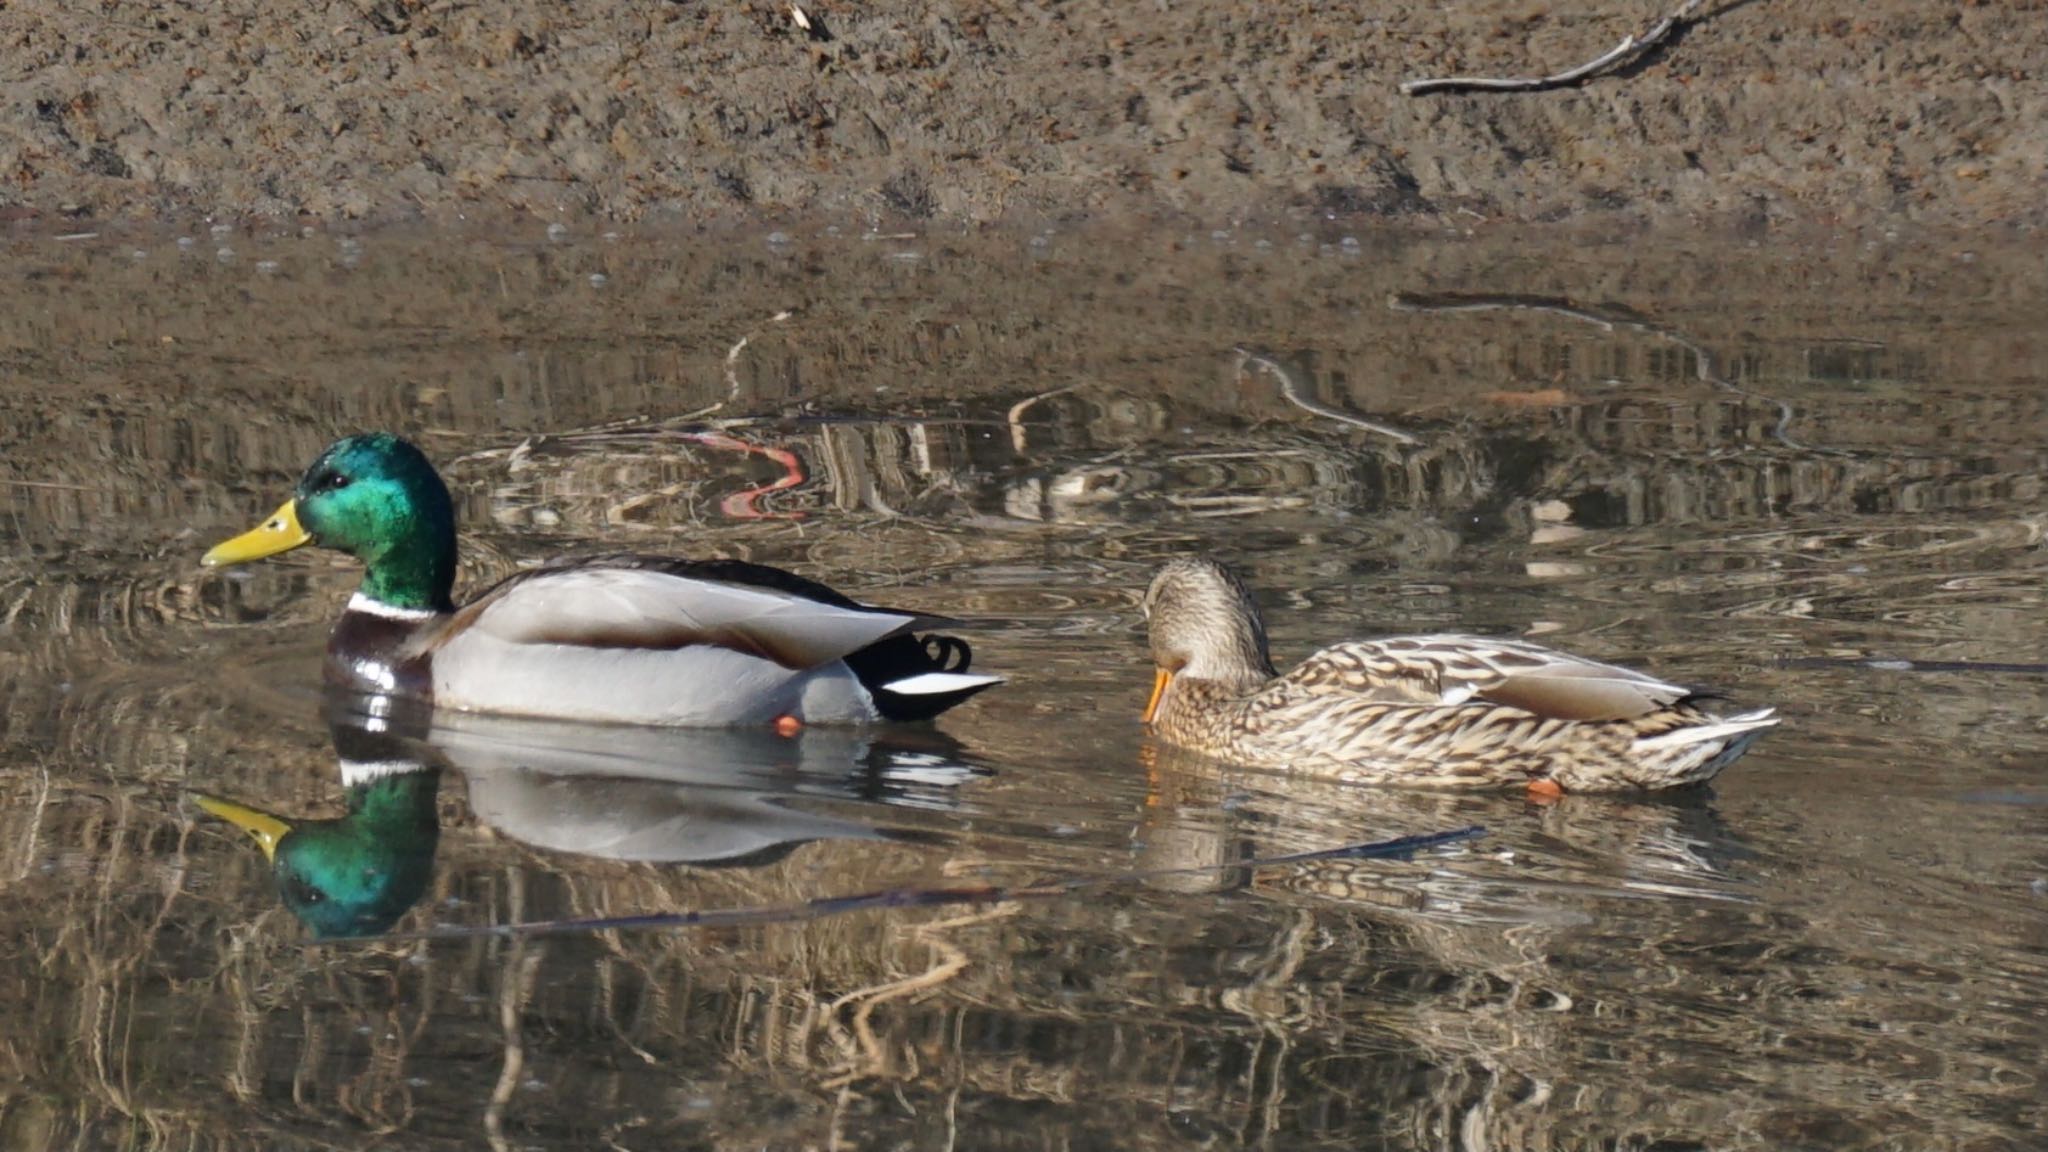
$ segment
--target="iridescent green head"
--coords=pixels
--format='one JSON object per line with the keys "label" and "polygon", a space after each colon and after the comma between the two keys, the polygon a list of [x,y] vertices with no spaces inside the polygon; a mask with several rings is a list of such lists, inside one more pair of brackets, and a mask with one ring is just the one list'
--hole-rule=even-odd
{"label": "iridescent green head", "polygon": [[259,526],[214,547],[201,560],[207,566],[238,564],[278,554],[309,543],[353,554],[367,565],[362,593],[391,607],[448,610],[455,569],[455,520],[449,492],[429,461],[413,444],[386,432],[349,436],[330,445],[305,472],[288,501]]}
{"label": "iridescent green head", "polygon": [[319,937],[367,936],[383,932],[420,899],[427,887],[438,842],[437,796],[439,771],[422,770],[383,777],[348,789],[349,814],[336,819],[288,822],[272,814],[210,796],[195,796],[199,806],[247,831],[270,858],[275,882],[284,905]]}

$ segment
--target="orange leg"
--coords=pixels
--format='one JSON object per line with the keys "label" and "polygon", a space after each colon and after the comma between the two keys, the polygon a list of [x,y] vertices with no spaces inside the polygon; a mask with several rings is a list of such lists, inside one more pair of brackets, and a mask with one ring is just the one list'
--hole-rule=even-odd
{"label": "orange leg", "polygon": [[793,738],[801,732],[804,726],[800,719],[792,715],[784,715],[779,717],[774,721],[773,728],[778,735],[788,738]]}
{"label": "orange leg", "polygon": [[1554,803],[1562,799],[1565,794],[1563,789],[1555,780],[1545,778],[1531,780],[1527,787],[1527,795],[1530,802],[1542,804]]}

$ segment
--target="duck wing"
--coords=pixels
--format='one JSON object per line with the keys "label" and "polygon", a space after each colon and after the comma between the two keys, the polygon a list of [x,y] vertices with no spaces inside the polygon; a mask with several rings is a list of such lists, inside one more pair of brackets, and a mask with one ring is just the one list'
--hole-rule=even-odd
{"label": "duck wing", "polygon": [[1311,692],[1352,696],[1386,703],[1449,706],[1483,702],[1515,708],[1543,718],[1568,721],[1613,721],[1645,716],[1697,695],[1693,690],[1628,669],[1509,639],[1448,635],[1432,635],[1344,643],[1319,651],[1284,678]]}
{"label": "duck wing", "polygon": [[519,645],[558,645],[597,649],[671,650],[695,646],[719,647],[766,659],[794,671],[825,665],[918,626],[925,617],[864,607],[825,586],[779,570],[737,561],[695,562],[656,557],[607,556],[551,564],[504,580],[461,610],[439,636],[437,646],[468,634]]}

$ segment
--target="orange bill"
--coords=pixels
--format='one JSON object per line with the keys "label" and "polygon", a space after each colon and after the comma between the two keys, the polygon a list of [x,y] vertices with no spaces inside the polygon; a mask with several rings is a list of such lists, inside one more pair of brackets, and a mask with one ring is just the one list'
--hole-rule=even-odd
{"label": "orange bill", "polygon": [[1152,723],[1164,692],[1173,675],[1171,671],[1162,668],[1156,670],[1154,687],[1144,711],[1142,722],[1148,725]]}

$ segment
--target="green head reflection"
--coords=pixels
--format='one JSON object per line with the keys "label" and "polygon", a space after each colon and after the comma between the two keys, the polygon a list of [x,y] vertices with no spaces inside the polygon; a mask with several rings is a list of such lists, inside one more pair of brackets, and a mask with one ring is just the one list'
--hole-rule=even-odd
{"label": "green head reflection", "polygon": [[440,770],[409,764],[402,770],[363,775],[347,785],[347,814],[337,818],[288,821],[273,814],[211,796],[194,797],[201,808],[247,831],[271,860],[274,878],[284,905],[319,937],[373,936],[386,930],[422,897],[430,878],[439,837],[436,807]]}

